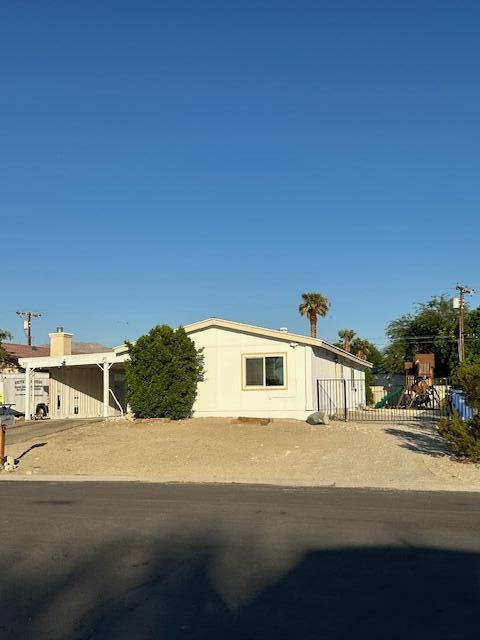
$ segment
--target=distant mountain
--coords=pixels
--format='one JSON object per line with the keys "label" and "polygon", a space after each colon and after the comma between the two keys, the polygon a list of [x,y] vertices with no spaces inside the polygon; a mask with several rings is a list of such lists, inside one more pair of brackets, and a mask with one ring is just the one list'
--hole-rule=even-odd
{"label": "distant mountain", "polygon": [[72,341],[72,350],[73,354],[80,354],[93,353],[113,351],[113,349],[105,346],[99,343],[93,342],[80,342]]}

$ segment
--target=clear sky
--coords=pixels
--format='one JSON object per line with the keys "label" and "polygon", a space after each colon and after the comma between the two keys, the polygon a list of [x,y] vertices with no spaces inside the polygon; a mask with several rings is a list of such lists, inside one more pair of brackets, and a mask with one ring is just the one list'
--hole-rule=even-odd
{"label": "clear sky", "polygon": [[331,314],[319,324],[319,335],[331,340],[343,326],[380,343],[387,322],[434,294],[451,294],[458,280],[479,288],[480,134],[480,3],[476,0],[321,1],[137,0],[3,0],[0,4],[0,211],[2,244],[0,325],[23,341],[22,322],[14,315],[17,308],[43,312],[32,333],[40,344],[58,324],[75,333],[75,338],[113,345],[143,333],[157,323],[182,324],[212,316],[307,333],[309,324],[297,312],[301,291],[318,290],[331,299]]}

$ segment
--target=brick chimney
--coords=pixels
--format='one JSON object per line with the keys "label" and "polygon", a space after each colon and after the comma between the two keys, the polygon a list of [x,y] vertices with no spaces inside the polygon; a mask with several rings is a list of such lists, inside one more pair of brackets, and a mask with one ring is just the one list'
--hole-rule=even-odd
{"label": "brick chimney", "polygon": [[72,338],[73,334],[64,332],[63,327],[57,327],[57,331],[49,334],[50,340],[50,356],[64,356],[72,354]]}

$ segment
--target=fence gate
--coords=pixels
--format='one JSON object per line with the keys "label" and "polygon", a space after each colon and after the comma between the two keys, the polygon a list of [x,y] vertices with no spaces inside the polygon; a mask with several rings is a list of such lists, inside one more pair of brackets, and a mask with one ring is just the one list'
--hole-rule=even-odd
{"label": "fence gate", "polygon": [[436,385],[424,390],[421,394],[406,390],[402,384],[390,391],[385,391],[385,395],[375,402],[368,395],[365,380],[329,379],[318,379],[317,384],[317,407],[319,411],[325,411],[331,419],[347,421],[378,421],[385,422],[406,420],[415,421],[436,419],[449,414],[448,389],[446,385]]}

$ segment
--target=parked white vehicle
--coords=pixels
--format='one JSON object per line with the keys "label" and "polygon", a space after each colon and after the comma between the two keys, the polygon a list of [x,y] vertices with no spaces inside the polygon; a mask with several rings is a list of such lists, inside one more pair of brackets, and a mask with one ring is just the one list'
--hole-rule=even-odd
{"label": "parked white vehicle", "polygon": [[[24,414],[25,410],[25,374],[21,373],[14,373],[10,374],[0,374],[0,404],[11,405],[14,416],[20,416]],[[48,416],[49,388],[49,373],[38,372],[35,376],[34,388],[31,393],[30,405],[35,410],[34,415],[38,418],[45,418]]]}

